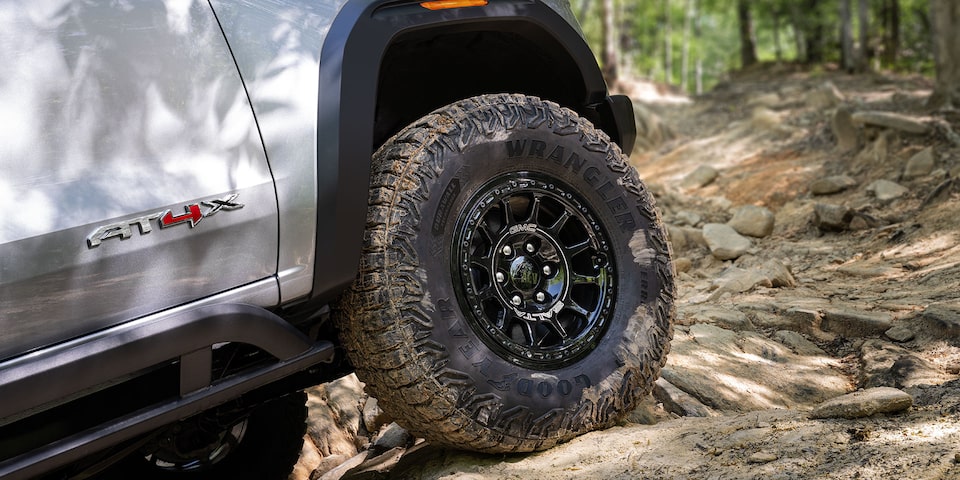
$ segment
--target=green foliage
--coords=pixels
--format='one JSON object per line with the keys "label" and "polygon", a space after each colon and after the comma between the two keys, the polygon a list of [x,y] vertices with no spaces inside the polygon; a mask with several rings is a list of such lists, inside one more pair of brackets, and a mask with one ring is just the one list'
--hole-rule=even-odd
{"label": "green foliage", "polygon": [[[692,20],[687,38],[689,51],[686,86],[693,92],[696,61],[701,61],[704,88],[709,89],[732,71],[740,68],[740,39],[735,0],[615,0],[615,12],[620,38],[621,72],[673,85],[681,85],[685,17],[690,11]],[[835,64],[840,61],[840,0],[750,0],[758,56],[761,62],[787,62]],[[933,68],[928,15],[928,0],[899,0],[899,32],[900,46],[896,63],[881,67],[930,74]],[[602,0],[571,0],[571,4],[594,51],[600,54],[602,43]],[[875,59],[870,66],[880,68],[879,55],[885,33],[880,14],[885,0],[869,0],[869,31],[868,50]],[[851,0],[854,15],[852,29],[856,38],[859,31],[856,12],[858,0]],[[671,68],[668,73],[666,49],[669,43]]]}

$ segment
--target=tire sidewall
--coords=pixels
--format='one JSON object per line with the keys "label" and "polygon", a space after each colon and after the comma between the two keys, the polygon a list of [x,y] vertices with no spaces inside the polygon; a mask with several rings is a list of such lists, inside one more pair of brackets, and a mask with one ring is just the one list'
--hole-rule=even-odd
{"label": "tire sidewall", "polygon": [[[447,368],[468,375],[472,384],[460,392],[469,392],[471,397],[498,397],[503,410],[519,409],[538,419],[560,410],[576,409],[597,385],[606,382],[614,372],[642,368],[637,353],[660,347],[647,344],[644,326],[635,323],[654,323],[651,305],[657,298],[662,287],[657,270],[656,255],[636,255],[650,243],[649,230],[658,227],[648,217],[650,197],[632,192],[624,187],[625,174],[612,169],[607,157],[612,152],[618,156],[620,151],[607,144],[588,149],[580,133],[560,135],[546,123],[534,128],[520,127],[480,134],[483,140],[444,154],[442,170],[429,186],[430,197],[424,202],[417,248],[423,269],[431,273],[426,283],[427,296],[434,303],[432,339],[448,348]],[[586,356],[571,364],[552,370],[533,369],[511,363],[490,349],[474,330],[458,300],[452,249],[459,219],[466,213],[474,196],[492,178],[522,172],[549,177],[568,188],[586,204],[605,231],[615,267],[615,299],[605,332],[595,346]]]}

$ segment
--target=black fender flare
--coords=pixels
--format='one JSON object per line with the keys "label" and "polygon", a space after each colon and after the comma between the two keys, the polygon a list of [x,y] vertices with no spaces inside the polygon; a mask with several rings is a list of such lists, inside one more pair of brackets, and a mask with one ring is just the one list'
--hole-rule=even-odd
{"label": "black fender flare", "polygon": [[[636,134],[632,105],[625,96],[608,96],[606,85],[594,56],[576,28],[550,7],[537,1],[521,0],[492,0],[487,7],[431,11],[423,8],[416,2],[379,2],[367,0],[348,0],[331,25],[322,49],[319,76],[317,159],[317,229],[313,299],[331,300],[353,281],[357,273],[366,213],[371,158],[377,147],[374,143],[375,117],[379,74],[385,53],[395,38],[404,33],[433,28],[455,29],[510,28],[509,23],[526,22],[547,33],[561,45],[578,68],[585,86],[585,94],[579,105],[567,105],[595,123],[628,153],[632,148]],[[464,97],[485,92],[464,92]]]}

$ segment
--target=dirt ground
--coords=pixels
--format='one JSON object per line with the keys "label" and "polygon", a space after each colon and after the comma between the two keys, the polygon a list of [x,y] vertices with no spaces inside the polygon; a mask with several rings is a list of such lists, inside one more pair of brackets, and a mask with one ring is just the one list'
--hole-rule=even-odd
{"label": "dirt ground", "polygon": [[[739,75],[699,98],[688,98],[636,84],[627,89],[641,102],[643,140],[631,160],[657,197],[665,222],[670,225],[678,278],[678,306],[674,349],[663,376],[669,383],[619,427],[586,435],[542,453],[510,456],[491,456],[436,449],[421,442],[396,454],[388,468],[344,469],[313,478],[525,479],[530,478],[691,478],[714,479],[765,478],[801,479],[828,478],[960,478],[960,178],[960,111],[927,111],[923,104],[932,83],[920,77],[871,74],[858,76],[767,66]],[[908,410],[853,419],[813,419],[810,413],[824,399],[870,387],[894,387],[911,396],[912,405]],[[725,224],[745,204],[766,208],[775,218],[772,234],[750,238],[750,248],[732,260],[719,260],[704,237],[704,224]],[[736,355],[715,363],[698,354],[709,350],[707,334],[728,338]],[[787,280],[751,275],[772,265],[785,267]],[[869,114],[890,111],[907,123],[877,124]],[[842,177],[835,193],[824,193],[820,180]],[[712,170],[709,180],[695,178],[695,170]],[[887,192],[881,179],[900,186]],[[833,384],[815,384],[828,376]],[[746,283],[732,279],[760,278]]]}

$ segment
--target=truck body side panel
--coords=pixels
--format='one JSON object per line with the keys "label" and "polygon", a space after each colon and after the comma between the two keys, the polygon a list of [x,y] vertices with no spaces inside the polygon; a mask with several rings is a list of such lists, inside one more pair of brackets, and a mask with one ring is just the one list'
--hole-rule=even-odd
{"label": "truck body side panel", "polygon": [[278,274],[282,302],[309,295],[313,287],[316,235],[333,235],[335,229],[317,229],[317,113],[318,81],[321,49],[333,19],[346,0],[305,1],[301,0],[246,1],[241,2],[214,0],[212,4],[235,58],[250,96],[276,183],[280,212]]}
{"label": "truck body side panel", "polygon": [[[0,121],[0,272],[0,359],[68,339],[275,275],[276,255],[277,241],[277,206],[271,175],[247,97],[229,50],[210,8],[205,2],[78,3],[24,0],[0,4],[5,29],[0,32],[0,104],[5,112]],[[169,209],[173,218],[185,215],[195,219],[160,229],[160,216]],[[244,206],[214,210],[215,201],[237,194],[230,203]],[[115,225],[106,237],[94,235],[101,227]]]}

